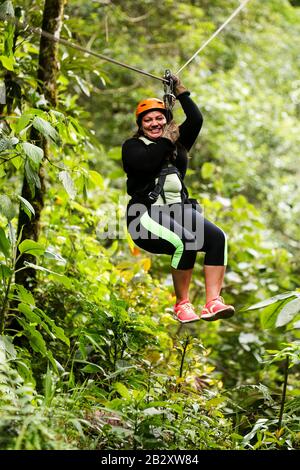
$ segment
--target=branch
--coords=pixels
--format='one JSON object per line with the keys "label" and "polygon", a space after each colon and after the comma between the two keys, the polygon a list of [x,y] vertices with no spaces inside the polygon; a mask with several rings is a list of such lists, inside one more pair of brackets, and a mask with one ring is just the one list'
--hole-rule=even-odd
{"label": "branch", "polygon": [[[15,158],[21,156],[18,154],[16,155],[14,155],[14,156],[7,159],[3,159],[2,163],[1,161],[0,164],[1,165]],[[2,157],[0,157],[0,158],[4,158]]]}

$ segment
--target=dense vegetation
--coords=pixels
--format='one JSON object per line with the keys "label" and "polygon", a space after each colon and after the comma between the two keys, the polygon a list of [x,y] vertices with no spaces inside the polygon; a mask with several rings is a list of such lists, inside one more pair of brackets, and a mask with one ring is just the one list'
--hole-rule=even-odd
{"label": "dense vegetation", "polygon": [[[124,217],[126,203],[125,180],[120,159],[120,145],[134,130],[134,110],[139,98],[164,94],[160,83],[62,45],[48,59],[48,66],[40,67],[44,52],[37,35],[12,22],[0,21],[0,300],[0,449],[300,449],[299,416],[300,293],[299,284],[299,174],[300,114],[299,47],[300,19],[299,2],[251,0],[240,14],[180,75],[204,114],[204,128],[191,153],[187,185],[204,206],[206,216],[226,230],[229,240],[229,263],[224,291],[225,299],[236,306],[238,314],[229,321],[181,326],[171,317],[173,298],[168,257],[154,257],[136,249],[126,235]],[[54,9],[60,3],[62,19],[61,36],[96,51],[161,76],[167,67],[175,72],[236,8],[238,0],[170,0],[74,1],[66,3],[56,0],[1,0],[0,13],[40,28],[45,4]],[[204,299],[202,259],[199,255],[192,288],[192,300],[199,308]],[[179,109],[174,110],[177,121],[183,117]],[[51,78],[51,67],[58,65],[55,76]]]}

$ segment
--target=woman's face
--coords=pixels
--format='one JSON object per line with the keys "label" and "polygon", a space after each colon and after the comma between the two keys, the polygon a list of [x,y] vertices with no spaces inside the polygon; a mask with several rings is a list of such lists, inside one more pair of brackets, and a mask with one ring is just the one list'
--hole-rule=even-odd
{"label": "woman's face", "polygon": [[163,133],[164,128],[167,122],[166,118],[164,114],[158,111],[151,111],[145,115],[142,119],[141,124],[142,129],[145,136],[151,139],[157,139],[161,137]]}

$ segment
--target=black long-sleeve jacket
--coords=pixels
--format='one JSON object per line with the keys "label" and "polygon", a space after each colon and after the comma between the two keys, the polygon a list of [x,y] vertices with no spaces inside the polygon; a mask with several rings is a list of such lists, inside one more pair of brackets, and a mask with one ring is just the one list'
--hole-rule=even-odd
{"label": "black long-sleeve jacket", "polygon": [[203,120],[200,110],[190,97],[188,90],[177,97],[180,102],[186,117],[185,121],[179,126],[180,137],[175,145],[169,139],[162,137],[156,140],[154,145],[147,145],[136,136],[125,141],[122,147],[122,156],[123,168],[127,175],[127,192],[132,198],[132,202],[141,202],[145,203],[148,192],[154,188],[155,184],[155,179],[168,158],[173,155],[174,150],[177,146],[177,156],[174,164],[180,172],[182,179],[184,179],[187,167],[187,153],[191,148],[195,141],[201,129]]}

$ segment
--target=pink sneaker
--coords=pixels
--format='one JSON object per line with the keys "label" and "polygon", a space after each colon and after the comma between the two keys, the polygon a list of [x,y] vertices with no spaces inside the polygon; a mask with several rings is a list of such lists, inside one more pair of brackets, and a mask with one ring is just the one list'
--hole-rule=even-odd
{"label": "pink sneaker", "polygon": [[190,303],[188,299],[187,299],[175,304],[174,308],[174,312],[177,320],[178,319],[181,323],[193,322],[194,321],[200,320],[199,316],[195,313],[193,305]]}
{"label": "pink sneaker", "polygon": [[213,321],[224,318],[224,319],[229,318],[233,316],[235,311],[234,307],[230,305],[226,305],[223,298],[220,296],[208,302],[204,307],[201,313],[201,319],[208,321]]}

